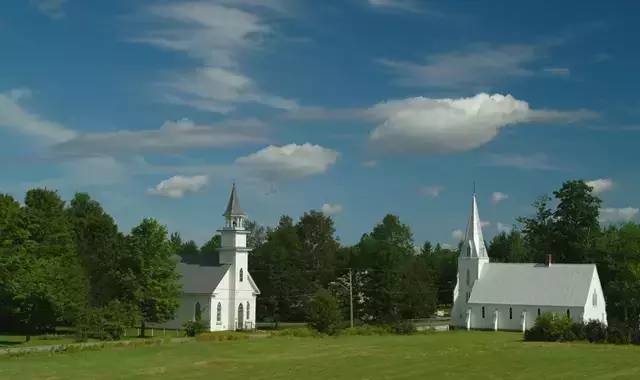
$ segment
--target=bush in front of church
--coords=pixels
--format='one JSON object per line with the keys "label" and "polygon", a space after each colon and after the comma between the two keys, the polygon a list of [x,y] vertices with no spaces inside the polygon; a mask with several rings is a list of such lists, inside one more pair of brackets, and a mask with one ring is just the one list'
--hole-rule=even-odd
{"label": "bush in front of church", "polygon": [[205,331],[207,326],[201,321],[201,320],[197,319],[192,321],[188,321],[184,323],[183,327],[187,336],[192,337],[194,337]]}
{"label": "bush in front of church", "polygon": [[[603,343],[608,341],[609,330],[607,326],[603,323],[597,320],[589,320],[584,326],[585,332],[585,336],[588,341],[592,343]],[[626,332],[618,330],[614,327],[611,331],[612,331],[612,337],[615,340],[610,342],[614,343],[626,343]]]}
{"label": "bush in front of church", "polygon": [[525,340],[530,341],[572,341],[584,338],[584,330],[581,324],[574,323],[570,318],[564,315],[551,313],[544,313],[536,319],[535,325],[530,329],[525,332]]}
{"label": "bush in front of church", "polygon": [[341,308],[339,302],[330,292],[325,289],[320,289],[313,295],[308,308],[308,315],[311,326],[319,332],[330,335],[336,335],[343,327],[343,321]]}

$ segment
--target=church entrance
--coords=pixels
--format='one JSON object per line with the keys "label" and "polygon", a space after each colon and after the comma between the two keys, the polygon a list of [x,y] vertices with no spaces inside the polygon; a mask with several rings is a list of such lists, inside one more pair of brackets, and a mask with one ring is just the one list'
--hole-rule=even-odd
{"label": "church entrance", "polygon": [[241,302],[238,307],[238,324],[237,329],[241,330],[244,329],[244,314],[243,305]]}

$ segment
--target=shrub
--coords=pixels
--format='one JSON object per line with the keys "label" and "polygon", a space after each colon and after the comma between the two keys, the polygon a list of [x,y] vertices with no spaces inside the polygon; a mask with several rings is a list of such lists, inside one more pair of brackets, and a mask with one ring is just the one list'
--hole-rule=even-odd
{"label": "shrub", "polygon": [[310,325],[319,332],[331,335],[337,334],[342,327],[342,314],[339,302],[331,293],[324,289],[319,289],[314,295],[311,300],[309,307],[309,315]]}
{"label": "shrub", "polygon": [[279,330],[274,330],[271,334],[271,336],[286,337],[318,337],[322,335],[316,330],[310,329],[306,327],[301,328],[290,328]]}
{"label": "shrub", "polygon": [[136,312],[131,306],[115,300],[103,307],[91,307],[87,308],[81,312],[76,322],[76,340],[81,341],[85,341],[89,338],[104,340],[119,340],[124,334],[127,326],[131,326],[135,321]]}
{"label": "shrub", "polygon": [[415,325],[412,323],[408,321],[401,321],[396,323],[393,327],[393,331],[397,334],[405,335],[409,335],[414,333],[417,331]]}
{"label": "shrub", "polygon": [[601,343],[607,341],[608,334],[607,327],[604,323],[596,320],[589,320],[585,325],[585,336],[588,341],[592,343]]}
{"label": "shrub", "polygon": [[536,319],[535,325],[530,329],[525,332],[525,340],[530,341],[572,341],[578,339],[581,333],[580,328],[575,325],[570,318],[564,315],[549,313],[544,313]]}
{"label": "shrub", "polygon": [[248,339],[249,335],[245,333],[232,331],[221,331],[219,332],[204,332],[198,335],[196,339],[199,341],[228,341],[235,340]]}
{"label": "shrub", "polygon": [[187,321],[187,322],[183,324],[183,327],[187,336],[192,337],[194,337],[200,334],[206,330],[206,326],[201,320],[197,319],[193,321]]}
{"label": "shrub", "polygon": [[390,326],[380,325],[359,325],[361,326],[356,326],[352,328],[347,328],[342,331],[342,334],[347,335],[353,335],[355,336],[360,335],[364,336],[373,335],[387,335],[393,332]]}

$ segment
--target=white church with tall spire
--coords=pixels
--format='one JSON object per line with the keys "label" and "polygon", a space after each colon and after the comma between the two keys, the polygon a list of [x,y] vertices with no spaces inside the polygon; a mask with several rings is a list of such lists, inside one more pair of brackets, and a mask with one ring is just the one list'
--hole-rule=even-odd
{"label": "white church with tall spire", "polygon": [[472,199],[470,216],[458,260],[457,283],[454,290],[451,317],[452,325],[458,328],[471,329],[516,330],[525,331],[533,326],[537,317],[546,312],[565,314],[578,323],[596,319],[607,324],[606,304],[595,264],[554,264],[549,256],[546,264],[522,263],[491,263],[485,246],[475,192]]}
{"label": "white church with tall spire", "polygon": [[245,229],[246,214],[240,206],[237,189],[234,183],[224,215],[224,226],[218,230],[221,236],[221,245],[218,262],[205,257],[184,258],[176,265],[181,277],[182,291],[179,308],[174,319],[158,327],[181,329],[185,322],[195,320],[198,314],[210,331],[217,331],[247,329],[255,329],[256,297],[261,293],[249,273],[248,260],[250,249],[247,245],[247,236],[250,232]]}

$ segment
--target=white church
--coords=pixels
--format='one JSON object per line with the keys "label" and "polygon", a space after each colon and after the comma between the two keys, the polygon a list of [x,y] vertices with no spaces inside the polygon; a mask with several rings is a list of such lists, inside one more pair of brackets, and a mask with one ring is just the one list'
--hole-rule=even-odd
{"label": "white church", "polygon": [[526,263],[522,264],[504,263],[491,263],[484,242],[475,194],[474,194],[466,234],[458,260],[457,282],[453,295],[453,306],[451,312],[451,324],[458,328],[472,329],[517,330],[525,331],[533,326],[537,317],[542,313],[548,312],[565,314],[578,323],[597,320],[607,324],[606,305],[597,269],[595,264],[553,264],[550,258],[546,264]]}
{"label": "white church", "polygon": [[215,331],[249,329],[255,328],[256,298],[260,293],[248,270],[248,255],[250,250],[247,246],[247,236],[250,232],[243,227],[246,215],[240,206],[236,187],[234,183],[226,210],[223,215],[225,222],[224,227],[217,231],[221,233],[221,244],[218,263],[193,263],[181,262],[176,266],[181,275],[182,291],[179,308],[175,319],[161,325],[159,327],[178,329],[182,328],[185,322],[195,320],[195,315],[200,314],[202,319],[208,326],[210,331]]}

